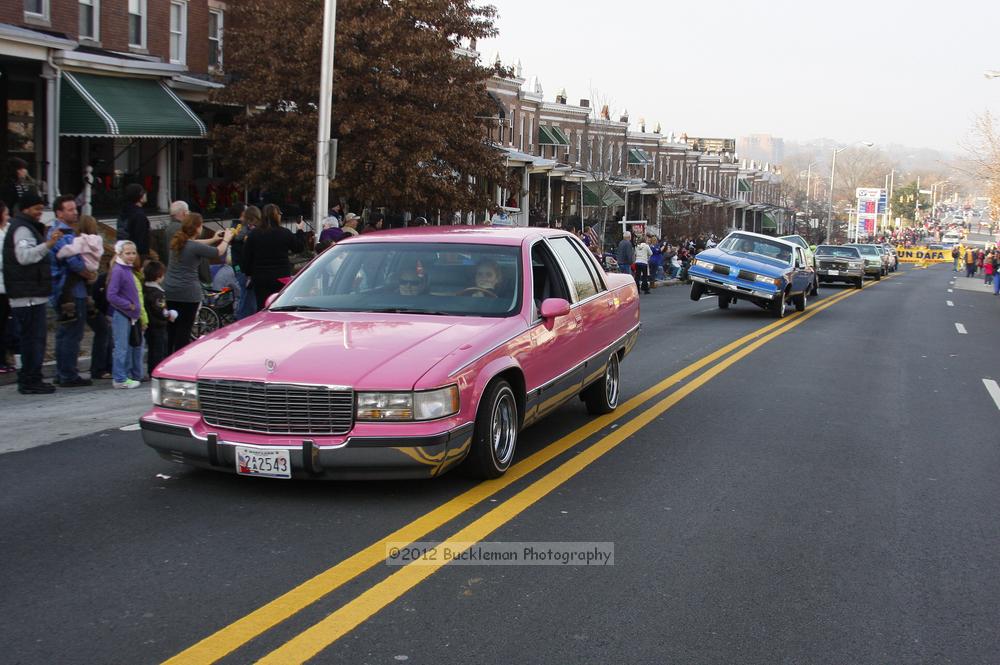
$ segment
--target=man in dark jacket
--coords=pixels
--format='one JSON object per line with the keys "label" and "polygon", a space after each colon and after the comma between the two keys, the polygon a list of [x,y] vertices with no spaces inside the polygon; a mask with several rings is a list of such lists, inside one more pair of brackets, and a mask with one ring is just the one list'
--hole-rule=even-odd
{"label": "man in dark jacket", "polygon": [[619,268],[619,272],[626,274],[631,274],[631,267],[635,260],[635,256],[634,247],[632,241],[631,232],[626,231],[618,245],[615,254],[615,258]]}
{"label": "man in dark jacket", "polygon": [[49,394],[55,391],[55,387],[42,381],[42,365],[44,358],[47,332],[46,307],[52,292],[52,279],[49,250],[62,238],[62,231],[56,230],[45,240],[45,227],[40,221],[44,205],[39,195],[28,192],[20,198],[21,209],[11,220],[3,247],[3,271],[6,290],[9,297],[13,317],[20,325],[21,367],[18,373],[18,385],[20,394]]}
{"label": "man in dark jacket", "polygon": [[143,261],[148,258],[150,249],[150,223],[143,207],[146,201],[146,192],[141,185],[134,183],[127,186],[124,194],[125,202],[117,224],[117,240],[130,240],[136,245],[136,249]]}

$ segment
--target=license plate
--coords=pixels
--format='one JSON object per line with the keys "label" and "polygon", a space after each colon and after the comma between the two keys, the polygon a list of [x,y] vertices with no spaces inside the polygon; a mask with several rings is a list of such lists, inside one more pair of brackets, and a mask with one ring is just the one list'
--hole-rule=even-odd
{"label": "license plate", "polygon": [[264,449],[235,446],[236,472],[241,475],[286,479],[291,479],[291,471],[289,451],[285,449]]}
{"label": "license plate", "polygon": [[828,275],[833,276],[837,276],[839,275],[839,271],[837,270],[828,270],[827,273]]}

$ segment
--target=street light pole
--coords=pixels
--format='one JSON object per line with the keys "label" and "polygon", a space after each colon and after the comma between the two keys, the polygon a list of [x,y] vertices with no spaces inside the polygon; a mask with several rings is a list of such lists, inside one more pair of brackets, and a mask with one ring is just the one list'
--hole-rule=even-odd
{"label": "street light pole", "polygon": [[835,149],[833,152],[831,170],[831,175],[828,202],[828,208],[825,243],[832,243],[832,221],[833,201],[834,181],[836,165],[836,158],[838,153],[846,149],[847,148]]}
{"label": "street light pole", "polygon": [[323,36],[321,55],[321,77],[319,89],[318,120],[314,216],[314,226],[318,230],[323,219],[328,213],[329,184],[330,129],[332,109],[333,74],[336,13],[336,0],[325,0],[324,5]]}
{"label": "street light pole", "polygon": [[[839,153],[852,146],[845,146],[833,151],[831,170],[830,186],[829,191],[826,237],[825,242],[831,243],[832,227],[833,198],[835,173],[836,165],[836,158]],[[860,143],[870,148],[875,144],[869,141],[859,141],[855,143]]]}
{"label": "street light pole", "polygon": [[815,162],[808,164],[807,171],[806,201],[805,204],[807,219],[807,224],[810,217],[810,208],[811,186],[811,168],[818,163]]}

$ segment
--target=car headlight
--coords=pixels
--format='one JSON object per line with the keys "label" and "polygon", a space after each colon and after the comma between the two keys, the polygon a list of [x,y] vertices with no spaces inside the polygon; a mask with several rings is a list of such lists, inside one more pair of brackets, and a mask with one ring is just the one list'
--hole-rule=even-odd
{"label": "car headlight", "polygon": [[849,268],[856,269],[860,268],[862,267],[862,263],[858,262],[849,262]]}
{"label": "car headlight", "polygon": [[356,396],[356,419],[360,421],[418,421],[438,419],[452,415],[459,410],[459,389],[455,385],[430,391],[408,392],[359,392]]}
{"label": "car headlight", "polygon": [[714,264],[710,262],[696,259],[695,264],[696,266],[707,270],[714,270]]}
{"label": "car headlight", "polygon": [[413,394],[409,392],[368,392],[357,394],[356,419],[361,420],[390,420],[399,421],[412,420],[413,414]]}
{"label": "car headlight", "polygon": [[198,411],[200,407],[196,382],[153,378],[151,382],[153,403],[158,406],[183,410]]}
{"label": "car headlight", "polygon": [[866,263],[869,265],[875,265],[877,266],[881,264],[881,259],[877,259],[877,258],[873,259],[869,258],[871,259],[866,259]]}
{"label": "car headlight", "polygon": [[758,282],[776,286],[781,286],[781,278],[774,278],[762,275],[755,275],[755,281]]}
{"label": "car headlight", "polygon": [[431,420],[452,415],[459,410],[459,392],[457,386],[453,385],[437,390],[414,393],[414,420]]}

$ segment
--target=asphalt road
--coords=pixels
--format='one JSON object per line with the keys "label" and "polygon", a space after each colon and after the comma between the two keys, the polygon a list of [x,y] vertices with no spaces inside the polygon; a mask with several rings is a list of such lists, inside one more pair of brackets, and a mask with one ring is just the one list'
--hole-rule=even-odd
{"label": "asphalt road", "polygon": [[[0,622],[4,663],[120,663],[206,660],[295,662],[315,653],[314,663],[580,662],[697,663],[993,662],[1000,651],[1000,489],[1000,413],[983,380],[1000,380],[995,341],[1000,304],[991,294],[953,288],[950,266],[902,271],[859,292],[843,287],[824,288],[807,312],[778,324],[751,304],[720,312],[713,298],[691,303],[684,287],[662,288],[643,298],[643,333],[622,368],[626,401],[680,371],[679,380],[581,433],[593,421],[576,402],[521,435],[518,463],[558,452],[522,478],[494,487],[451,475],[427,482],[348,483],[259,481],[170,465],[144,446],[137,432],[115,429],[0,456]],[[366,548],[421,517],[430,529],[420,540],[438,541],[469,534],[489,542],[611,542],[614,566],[477,566],[409,567],[378,565],[343,571]],[[765,336],[747,339],[691,371],[691,364],[768,325]],[[472,495],[452,519],[432,519],[438,507]],[[205,637],[205,653],[188,650]],[[300,594],[271,602],[295,587]]]}

